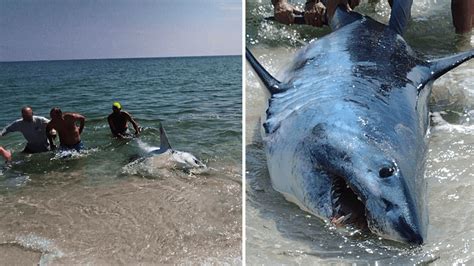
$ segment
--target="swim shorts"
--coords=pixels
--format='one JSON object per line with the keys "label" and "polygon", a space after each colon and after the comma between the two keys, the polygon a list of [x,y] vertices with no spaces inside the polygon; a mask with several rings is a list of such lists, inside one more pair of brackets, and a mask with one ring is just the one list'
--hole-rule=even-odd
{"label": "swim shorts", "polygon": [[79,152],[84,149],[84,145],[83,145],[82,141],[79,141],[79,142],[73,145],[67,145],[61,144],[59,148],[59,151],[61,151],[76,150],[78,152]]}

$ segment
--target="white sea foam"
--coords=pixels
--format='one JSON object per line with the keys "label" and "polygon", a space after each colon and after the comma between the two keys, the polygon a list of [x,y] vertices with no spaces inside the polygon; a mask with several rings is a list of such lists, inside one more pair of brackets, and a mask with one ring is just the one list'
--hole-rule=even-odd
{"label": "white sea foam", "polygon": [[[442,112],[433,112],[431,116],[431,118],[434,123],[433,128],[432,126],[431,132],[441,131],[448,132],[452,132],[464,134],[470,134],[474,133],[474,125],[454,124],[452,124],[446,121],[442,116]],[[472,110],[471,112],[468,113],[472,113]]]}
{"label": "white sea foam", "polygon": [[17,236],[13,244],[17,244],[25,248],[41,252],[42,254],[39,265],[45,265],[53,259],[56,258],[61,257],[64,255],[62,251],[57,248],[52,240],[32,234]]}
{"label": "white sea foam", "polygon": [[92,148],[90,149],[85,149],[78,152],[75,150],[64,150],[56,152],[53,158],[50,159],[52,160],[57,160],[70,159],[74,159],[86,157],[93,153],[97,152],[100,150],[97,148]]}

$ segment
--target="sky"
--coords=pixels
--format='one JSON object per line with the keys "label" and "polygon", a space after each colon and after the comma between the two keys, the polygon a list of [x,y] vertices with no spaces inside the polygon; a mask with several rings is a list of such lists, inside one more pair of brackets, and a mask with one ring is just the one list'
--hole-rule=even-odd
{"label": "sky", "polygon": [[242,0],[88,0],[0,0],[0,61],[23,61],[79,59],[152,57],[187,56],[222,55],[241,55],[242,40]]}

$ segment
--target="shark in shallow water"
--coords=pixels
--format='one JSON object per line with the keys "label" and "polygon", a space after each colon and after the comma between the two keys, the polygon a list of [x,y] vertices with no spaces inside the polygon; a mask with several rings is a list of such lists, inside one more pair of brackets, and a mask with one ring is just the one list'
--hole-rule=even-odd
{"label": "shark in shallow water", "polygon": [[187,152],[179,151],[172,149],[170,144],[165,130],[160,123],[159,131],[160,129],[160,147],[157,149],[153,149],[149,151],[149,154],[154,156],[158,155],[162,156],[168,156],[170,161],[171,160],[180,168],[206,168],[206,165],[199,160],[193,155]]}
{"label": "shark in shallow water", "polygon": [[186,171],[198,169],[207,169],[207,166],[193,155],[188,152],[179,151],[172,148],[168,140],[168,137],[165,130],[161,124],[160,127],[160,147],[155,147],[151,146],[138,139],[138,144],[141,149],[147,153],[147,156],[134,160],[123,168],[130,173],[144,172],[147,175],[166,175],[169,169],[181,169]]}
{"label": "shark in shallow water", "polygon": [[305,46],[296,54],[282,81],[276,79],[262,67],[247,48],[246,55],[248,61],[271,94],[263,128],[263,135],[268,167],[273,187],[284,195],[286,199],[297,204],[300,208],[335,224],[350,224],[364,228],[387,239],[413,244],[422,244],[426,238],[428,219],[424,174],[429,118],[428,102],[433,81],[463,62],[474,57],[474,50],[444,58],[428,61],[419,58],[395,29],[362,15],[338,7],[329,24],[333,32]]}

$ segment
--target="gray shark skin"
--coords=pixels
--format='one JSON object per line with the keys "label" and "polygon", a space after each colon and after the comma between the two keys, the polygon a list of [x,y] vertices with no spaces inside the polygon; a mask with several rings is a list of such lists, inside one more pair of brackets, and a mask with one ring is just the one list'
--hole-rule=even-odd
{"label": "gray shark skin", "polygon": [[426,238],[428,219],[424,173],[429,121],[428,101],[432,82],[443,74],[474,56],[473,50],[447,58],[429,61],[418,58],[401,36],[389,27],[365,16],[338,8],[331,22],[333,32],[311,43],[299,51],[282,81],[276,80],[262,67],[247,48],[246,56],[250,64],[272,95],[267,109],[263,135],[268,167],[274,189],[278,191],[301,208],[327,221],[352,224],[366,228],[383,238],[410,244],[422,244]]}
{"label": "gray shark skin", "polygon": [[179,151],[172,149],[170,144],[165,130],[160,123],[159,131],[160,129],[160,148],[150,151],[149,154],[151,156],[159,156],[163,157],[166,153],[168,159],[176,163],[181,168],[189,169],[192,168],[207,168],[206,165],[199,160],[193,155],[191,153]]}

